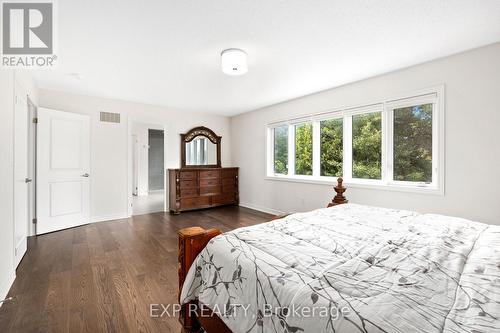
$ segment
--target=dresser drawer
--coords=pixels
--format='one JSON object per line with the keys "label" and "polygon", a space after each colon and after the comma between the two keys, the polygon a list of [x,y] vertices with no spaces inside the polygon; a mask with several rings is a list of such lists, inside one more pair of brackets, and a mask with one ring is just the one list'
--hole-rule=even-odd
{"label": "dresser drawer", "polygon": [[196,171],[181,171],[179,176],[181,180],[195,180],[197,178],[196,173]]}
{"label": "dresser drawer", "polygon": [[199,172],[200,178],[200,179],[209,178],[220,178],[220,171],[218,170],[204,170]]}
{"label": "dresser drawer", "polygon": [[195,180],[180,180],[180,188],[183,189],[192,188],[196,188],[197,186],[197,181]]}
{"label": "dresser drawer", "polygon": [[236,203],[236,198],[234,193],[230,194],[226,194],[216,195],[212,196],[212,205],[216,205],[229,204]]}
{"label": "dresser drawer", "polygon": [[223,178],[222,181],[222,185],[225,186],[232,186],[234,187],[236,183],[236,179],[234,178]]}
{"label": "dresser drawer", "polygon": [[188,198],[182,198],[180,199],[181,205],[181,209],[189,209],[193,208],[206,207],[210,205],[210,199],[209,195],[204,197]]}
{"label": "dresser drawer", "polygon": [[208,186],[206,187],[200,187],[200,195],[221,194],[221,190],[220,186]]}
{"label": "dresser drawer", "polygon": [[200,179],[200,187],[215,186],[221,185],[220,184],[220,179],[216,178],[213,178],[209,179]]}
{"label": "dresser drawer", "polygon": [[233,194],[236,192],[236,187],[233,183],[233,185],[227,185],[222,187],[222,193]]}
{"label": "dresser drawer", "polygon": [[180,190],[180,196],[183,198],[194,197],[198,196],[198,192],[196,188],[185,188]]}
{"label": "dresser drawer", "polygon": [[222,178],[236,178],[236,177],[238,174],[238,169],[222,169]]}

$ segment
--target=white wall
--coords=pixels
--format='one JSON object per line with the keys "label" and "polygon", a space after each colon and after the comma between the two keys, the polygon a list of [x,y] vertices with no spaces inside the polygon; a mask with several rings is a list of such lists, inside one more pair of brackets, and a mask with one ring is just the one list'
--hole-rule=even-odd
{"label": "white wall", "polygon": [[132,134],[136,136],[137,140],[138,150],[137,155],[137,159],[138,196],[147,196],[149,192],[149,129],[156,129],[163,130],[163,126],[159,125],[152,124],[148,124],[133,122],[132,125]]}
{"label": "white wall", "polygon": [[236,116],[231,119],[232,155],[233,164],[240,167],[240,198],[242,204],[272,211],[303,211],[326,206],[334,194],[330,186],[265,180],[265,129],[268,122],[345,106],[357,105],[445,83],[445,163],[445,196],[367,189],[348,189],[347,195],[351,202],[364,204],[413,210],[423,212],[432,212],[464,217],[493,224],[500,224],[500,201],[498,191],[500,183],[500,95],[500,43],[340,87],[273,106]]}
{"label": "white wall", "polygon": [[[210,128],[222,137],[222,166],[231,166],[229,131],[230,120],[226,117],[210,115],[201,113],[188,113],[162,107],[116,100],[77,95],[40,89],[39,106],[53,109],[90,115],[91,122],[91,215],[93,221],[121,218],[128,216],[128,194],[132,187],[128,182],[128,177],[132,170],[129,166],[128,135],[128,121],[158,124],[162,124],[166,127],[167,151],[166,168],[178,168],[180,164],[180,133],[184,133],[193,127],[202,125]],[[99,111],[116,112],[121,114],[121,124],[99,122]]]}
{"label": "white wall", "polygon": [[0,300],[5,298],[15,276],[14,257],[14,203],[13,199],[14,183],[14,153],[13,149],[14,145],[14,107],[15,79],[22,88],[22,91],[16,91],[17,94],[27,94],[36,105],[37,101],[37,90],[29,74],[25,72],[14,72],[10,70],[0,70],[0,156],[1,160],[0,165]]}
{"label": "white wall", "polygon": [[13,280],[14,274],[14,269],[13,218],[13,118],[13,109],[14,75],[12,71],[2,70],[0,73],[0,152],[2,161],[0,164],[0,177],[1,181],[0,192],[0,288],[0,299],[4,299]]}

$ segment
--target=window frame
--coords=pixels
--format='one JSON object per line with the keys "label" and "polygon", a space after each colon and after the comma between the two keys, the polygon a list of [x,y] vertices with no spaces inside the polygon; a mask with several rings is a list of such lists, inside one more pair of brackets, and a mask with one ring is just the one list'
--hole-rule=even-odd
{"label": "window frame", "polygon": [[[321,162],[320,121],[343,118],[343,178],[346,185],[356,188],[367,188],[444,195],[444,84],[387,99],[357,106],[333,109],[310,115],[271,123],[266,125],[267,146],[266,171],[265,179],[329,185],[336,184],[337,177],[321,176]],[[432,183],[404,181],[393,180],[394,150],[394,110],[399,108],[413,106],[422,104],[433,104],[432,119]],[[380,111],[382,132],[381,149],[382,154],[381,169],[381,179],[364,179],[352,177],[352,116],[362,114],[372,113]],[[311,121],[313,129],[313,156],[312,175],[295,175],[295,125]],[[274,174],[274,128],[288,125],[288,174]]]}
{"label": "window frame", "polygon": [[[334,114],[321,117],[317,117],[315,122],[313,122],[313,171],[313,175],[321,177],[332,178],[339,178],[337,177],[330,177],[321,175],[321,122],[324,121],[342,119],[342,153],[343,157],[342,164],[342,173],[344,173],[345,159],[344,153],[345,145],[345,140],[344,136],[345,128],[345,118],[342,113],[338,112]],[[317,152],[316,161],[314,158],[314,153]],[[318,127],[315,132],[315,126]],[[314,173],[315,168],[317,173]],[[314,146],[314,145],[316,144],[316,150]]]}
{"label": "window frame", "polygon": [[[267,168],[266,174],[275,177],[287,176],[290,172],[289,164],[290,162],[290,150],[289,146],[290,142],[289,136],[290,138],[290,128],[287,123],[277,123],[272,126],[268,126],[266,130],[267,144],[268,150],[267,148],[267,153],[266,162]],[[274,132],[275,128],[284,127],[282,126],[287,126],[287,157],[288,161],[287,170],[287,174],[283,174],[275,173],[275,164],[274,166],[275,158],[275,134]]]}

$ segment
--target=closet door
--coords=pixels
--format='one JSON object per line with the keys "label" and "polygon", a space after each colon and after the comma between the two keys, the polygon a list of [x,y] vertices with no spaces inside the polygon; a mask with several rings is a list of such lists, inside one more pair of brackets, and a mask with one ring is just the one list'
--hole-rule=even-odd
{"label": "closet door", "polygon": [[37,233],[41,234],[89,223],[90,150],[89,123],[89,116],[53,110],[40,108],[38,112],[37,151],[37,194],[38,204]]}

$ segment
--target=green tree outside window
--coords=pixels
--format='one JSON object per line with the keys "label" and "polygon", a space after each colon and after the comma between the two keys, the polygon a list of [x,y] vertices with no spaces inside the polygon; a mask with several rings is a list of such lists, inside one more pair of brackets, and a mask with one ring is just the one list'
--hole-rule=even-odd
{"label": "green tree outside window", "polygon": [[381,125],[381,112],[372,113],[357,115],[353,115],[352,120],[353,162],[352,168],[353,178],[374,179],[381,179],[381,158],[382,154],[381,149],[382,136]]}
{"label": "green tree outside window", "polygon": [[288,174],[288,126],[284,126],[276,127],[274,130],[274,174]]}
{"label": "green tree outside window", "polygon": [[335,119],[320,121],[320,171],[321,176],[339,177],[343,175],[343,118]]}
{"label": "green tree outside window", "polygon": [[313,142],[312,123],[303,123],[305,124],[295,125],[295,174],[300,175],[312,175],[312,166],[313,156],[312,152]]}
{"label": "green tree outside window", "polygon": [[432,182],[432,104],[425,104],[416,106],[394,109],[394,180],[403,181]]}

